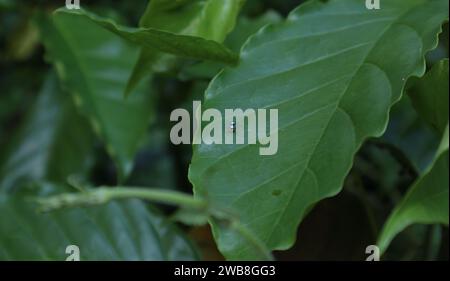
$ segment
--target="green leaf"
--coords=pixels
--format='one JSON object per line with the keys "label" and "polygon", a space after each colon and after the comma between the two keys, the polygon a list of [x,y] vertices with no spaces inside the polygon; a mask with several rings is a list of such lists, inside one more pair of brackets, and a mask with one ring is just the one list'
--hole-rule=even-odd
{"label": "green leaf", "polygon": [[160,29],[174,33],[201,37],[219,42],[223,42],[228,34],[233,30],[240,10],[246,0],[184,0],[180,1],[162,0],[151,0],[140,22],[140,27]]}
{"label": "green leaf", "polygon": [[[222,43],[234,27],[240,10],[245,0],[183,0],[179,1],[157,0],[151,0],[140,22],[140,27],[156,29],[166,31],[180,35],[195,36]],[[138,62],[135,67],[127,87],[127,94],[134,88],[139,81],[153,72],[167,72],[174,68],[177,62],[177,58],[171,55],[164,54],[147,46],[142,51]]]}
{"label": "green leaf", "polygon": [[232,51],[239,51],[250,36],[254,34],[263,27],[267,25],[281,22],[283,20],[282,16],[273,10],[270,10],[255,18],[244,17],[240,17],[236,23],[236,27],[228,36],[225,41],[225,45],[229,47]]}
{"label": "green leaf", "polygon": [[171,223],[166,220],[156,211],[148,208],[141,202],[137,200],[129,200],[121,202],[112,202],[106,205],[89,208],[82,208],[57,211],[45,214],[36,212],[36,207],[30,202],[29,197],[0,195],[0,260],[49,260],[64,261],[68,256],[65,251],[67,246],[74,245],[79,247],[81,260],[117,260],[121,261],[130,260],[194,260],[198,259],[196,252],[188,241]]}
{"label": "green leaf", "polygon": [[[239,52],[241,48],[250,36],[257,32],[258,30],[266,25],[273,23],[279,22],[283,19],[279,14],[271,10],[256,18],[251,18],[243,17],[239,18],[235,28],[226,39],[224,44],[233,51]],[[224,68],[223,64],[211,62],[200,62],[195,64],[184,67],[179,75],[182,80],[207,78],[211,79]]]}
{"label": "green leaf", "polygon": [[[250,39],[241,51],[241,61],[237,67],[226,69],[214,79],[206,93],[203,108],[215,108],[223,112],[227,108],[279,109],[278,154],[271,156],[259,156],[259,145],[196,145],[189,174],[196,196],[203,197],[215,204],[228,206],[235,209],[242,223],[254,233],[271,249],[281,250],[291,247],[294,241],[297,227],[307,212],[315,203],[340,191],[344,180],[352,165],[354,155],[366,138],[382,135],[386,127],[390,106],[399,100],[406,81],[410,76],[422,76],[425,70],[424,55],[437,45],[437,35],[441,30],[441,24],[448,16],[448,1],[402,0],[385,1],[381,10],[368,10],[360,0],[310,1],[291,13],[284,23],[267,26]],[[234,233],[224,233],[212,223],[215,238],[222,253],[229,259],[252,259],[253,255],[243,240]],[[233,133],[227,130],[222,135]]]}
{"label": "green leaf", "polygon": [[441,140],[441,136],[437,134],[418,114],[413,106],[409,95],[404,95],[400,101],[392,107],[390,113],[389,124],[382,138],[389,143],[393,144],[400,149],[414,165],[417,170],[423,172],[430,164],[434,159],[437,147]]}
{"label": "green leaf", "polygon": [[416,80],[413,87],[409,92],[413,104],[420,116],[424,119],[440,134],[444,135],[440,146],[433,162],[411,188],[407,194],[394,210],[388,219],[380,236],[378,243],[382,252],[386,251],[389,245],[396,235],[405,229],[409,225],[417,223],[427,224],[440,223],[448,225],[449,218],[448,213],[449,204],[448,199],[449,176],[448,173],[448,147],[449,143],[448,132],[448,117],[449,113],[448,100],[449,67],[448,62],[448,58],[439,62],[422,78]]}
{"label": "green leaf", "polygon": [[415,223],[428,224],[434,224],[438,223],[448,225],[449,223],[449,157],[449,133],[447,125],[441,145],[438,151],[434,162],[424,174],[419,178],[393,212],[388,219],[379,238],[378,245],[382,253],[385,251],[394,237],[408,226]]}
{"label": "green leaf", "polygon": [[50,72],[36,102],[15,136],[11,139],[9,148],[4,162],[0,168],[0,189],[7,191],[31,181],[45,179],[60,182],[65,182],[68,176],[75,174],[83,174],[86,170],[94,139],[91,129],[87,120],[78,114],[72,99],[68,93],[61,90],[55,73]]}
{"label": "green leaf", "polygon": [[146,48],[172,54],[183,57],[217,61],[232,64],[237,63],[238,56],[221,44],[211,40],[206,40],[201,37],[183,35],[179,35],[165,31],[151,28],[133,28],[121,26],[116,24],[112,21],[98,16],[92,13],[82,10],[72,10],[60,9],[55,13],[65,13],[80,16],[90,20],[104,28],[122,37],[123,38]]}
{"label": "green leaf", "polygon": [[59,77],[76,100],[79,107],[89,118],[96,132],[106,144],[106,148],[115,161],[120,178],[122,179],[131,171],[134,156],[142,137],[146,131],[153,112],[152,92],[146,83],[137,88],[133,97],[126,100],[123,99],[123,93],[134,64],[137,60],[139,48],[127,44],[121,38],[100,27],[88,19],[70,13],[55,13],[51,19],[40,17],[39,24],[44,43],[52,62],[56,67]]}
{"label": "green leaf", "polygon": [[440,135],[443,134],[448,123],[449,109],[449,63],[448,58],[437,63],[423,78],[418,80],[413,89],[409,93],[414,106],[420,115],[439,132]]}

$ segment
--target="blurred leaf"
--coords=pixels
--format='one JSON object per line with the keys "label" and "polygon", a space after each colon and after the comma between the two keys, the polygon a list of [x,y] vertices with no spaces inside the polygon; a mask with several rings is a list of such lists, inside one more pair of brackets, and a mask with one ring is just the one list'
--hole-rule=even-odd
{"label": "blurred leaf", "polygon": [[[416,169],[400,149],[390,144],[378,139],[371,139],[365,143],[356,156],[354,165],[350,173],[346,179],[345,190],[350,191],[358,196],[363,203],[365,207],[371,215],[371,221],[374,226],[376,236],[380,235],[379,232],[393,208],[399,203],[407,191],[416,180],[418,176]],[[388,250],[383,256],[383,260],[423,260],[429,258],[427,252],[429,248],[428,243],[428,230],[433,226],[423,225],[415,225],[404,230],[392,243]],[[376,237],[369,244],[375,244]]]}
{"label": "blurred leaf", "polygon": [[429,247],[428,242],[429,239],[428,234],[430,230],[433,230],[434,225],[414,224],[407,227],[394,238],[391,242],[388,249],[382,255],[382,261],[423,261],[428,259],[427,255],[428,247]]}
{"label": "blurred leaf", "polygon": [[0,9],[9,9],[13,7],[14,7],[14,0],[0,0]]}
{"label": "blurred leaf", "polygon": [[[401,192],[410,186],[413,181],[417,178],[418,174],[416,167],[401,150],[396,146],[378,139],[372,139],[365,142],[355,157],[352,172],[357,173],[364,183],[364,187],[374,193],[380,196],[388,196],[390,202],[400,199],[402,195]],[[386,205],[381,208],[385,209]]]}
{"label": "blurred leaf", "polygon": [[449,63],[448,58],[439,62],[422,78],[415,83],[413,89],[409,93],[414,106],[422,118],[423,118],[441,135],[443,134],[448,123],[449,109]]}
{"label": "blurred leaf", "polygon": [[86,171],[87,166],[94,139],[89,124],[86,119],[78,114],[69,94],[61,90],[55,73],[51,72],[48,76],[35,104],[16,135],[10,142],[10,146],[4,162],[0,168],[0,189],[8,191],[28,181],[44,179],[56,181],[65,182],[68,176],[74,174],[81,174]]}
{"label": "blurred leaf", "polygon": [[270,24],[274,24],[280,22],[283,18],[275,11],[270,10],[256,18],[240,17],[237,22],[236,27],[225,40],[225,45],[229,47],[232,50],[238,52],[249,38],[252,35],[258,32],[262,28]]}
{"label": "blurred leaf", "polygon": [[84,17],[92,21],[102,27],[120,36],[125,39],[135,43],[145,48],[155,49],[159,51],[168,53],[183,57],[195,58],[209,60],[219,61],[232,64],[237,63],[238,56],[222,45],[214,41],[204,39],[200,37],[179,35],[164,31],[151,28],[133,28],[121,26],[109,20],[83,10],[72,10],[60,9],[55,13],[65,13]]}
{"label": "blurred leaf", "polygon": [[139,24],[142,27],[150,27],[182,34],[190,35],[194,35],[220,42],[224,40],[227,34],[233,30],[237,16],[245,0],[180,0],[176,1],[170,0],[151,0]]}
{"label": "blurred leaf", "polygon": [[[181,35],[195,36],[221,43],[233,29],[240,10],[245,0],[183,0],[179,1],[161,0],[151,0],[140,22],[140,27],[157,29]],[[139,60],[135,67],[132,75],[127,86],[127,93],[131,91],[139,81],[148,75],[153,72],[168,72],[177,64],[177,58],[171,55],[162,54],[158,50],[149,48],[144,48],[141,52]]]}
{"label": "blurred leaf", "polygon": [[[424,55],[436,46],[442,23],[448,18],[448,1],[400,0],[383,2],[383,8],[374,12],[366,9],[359,0],[309,1],[292,12],[286,21],[269,26],[250,39],[241,51],[241,59],[238,67],[225,69],[213,81],[206,92],[202,111],[213,107],[222,113],[229,108],[278,109],[278,129],[270,125],[271,133],[279,132],[276,155],[262,155],[258,144],[212,145],[204,144],[194,145],[194,154],[188,175],[194,186],[196,196],[205,198],[213,204],[228,206],[237,212],[241,221],[271,250],[285,250],[293,245],[297,228],[307,212],[317,202],[338,193],[352,165],[354,156],[366,138],[383,135],[391,106],[400,99],[407,80],[410,76],[422,76],[425,68]],[[215,224],[211,223],[219,249],[227,258],[240,260],[255,258],[247,243],[232,233],[224,232]],[[222,135],[234,134],[228,130],[222,130]]]}
{"label": "blurred leaf", "polygon": [[121,261],[130,260],[196,260],[198,257],[190,242],[169,222],[163,218],[158,212],[148,208],[141,202],[137,200],[129,200],[121,202],[112,202],[106,205],[89,208],[81,208],[57,211],[45,214],[36,212],[35,207],[30,201],[28,197],[0,195],[0,260],[50,260],[63,261],[69,256],[65,252],[67,246],[72,245],[78,246],[80,250],[80,257],[81,261],[94,260],[117,260]]}
{"label": "blurred leaf", "polygon": [[[263,27],[269,24],[279,22],[283,19],[280,15],[273,11],[269,11],[256,18],[239,17],[236,27],[225,40],[225,46],[229,47],[232,51],[239,52],[241,48],[250,36],[254,34]],[[179,77],[184,80],[192,79],[205,78],[212,79],[221,69],[225,68],[223,64],[208,62],[201,62],[184,67]]]}
{"label": "blurred leaf", "polygon": [[11,37],[12,38],[8,38],[8,47],[6,57],[8,59],[23,61],[30,58],[33,52],[38,45],[39,41],[38,35],[38,31],[34,25],[31,22],[29,18],[25,18],[21,23],[14,31],[10,33]]}
{"label": "blurred leaf", "polygon": [[449,155],[448,151],[449,143],[449,135],[448,124],[440,147],[436,155],[436,160],[426,173],[415,183],[399,205],[395,209],[387,221],[379,238],[378,245],[383,253],[393,238],[406,227],[414,223],[429,224],[439,223],[448,225],[449,221]]}
{"label": "blurred leaf", "polygon": [[178,189],[176,171],[176,162],[171,156],[169,146],[167,143],[167,139],[168,131],[161,127],[161,122],[156,122],[151,128],[151,134],[148,135],[136,157],[135,165],[133,170],[126,182],[126,186],[155,186],[173,190]]}
{"label": "blurred leaf", "polygon": [[410,97],[408,95],[404,95],[400,101],[391,109],[390,116],[390,121],[387,130],[383,136],[383,140],[395,146],[402,151],[414,165],[417,170],[423,172],[430,164],[433,160],[436,152],[436,148],[440,142],[440,137],[436,133],[417,113],[412,106]]}
{"label": "blurred leaf", "polygon": [[[436,195],[436,193],[443,192],[448,194],[448,152],[443,156],[439,156],[434,165],[429,168],[413,187],[391,216],[385,227],[384,237],[380,238],[384,250],[388,247],[391,241],[397,234],[405,229],[410,225],[417,222],[427,223],[440,222],[448,225],[448,199],[441,197],[449,197],[444,195]],[[433,67],[423,78],[414,80],[411,88],[408,92],[416,109],[422,118],[426,120],[439,134],[449,134],[444,130],[448,129],[448,80],[449,76],[448,67],[448,58],[436,63]],[[428,253],[428,259],[433,259],[434,254],[437,250],[433,248],[439,239],[430,242],[430,253]],[[444,135],[444,139],[440,149],[448,150],[448,135]],[[439,196],[438,200],[420,202],[421,197],[429,198],[431,192],[431,196]],[[421,214],[420,211],[412,210],[417,205],[427,214]],[[434,213],[440,208],[440,212]],[[424,135],[420,134],[422,140]]]}
{"label": "blurred leaf", "polygon": [[51,19],[47,19],[41,16],[39,22],[42,37],[48,53],[57,70],[61,80],[74,97],[78,105],[89,118],[96,132],[104,141],[109,154],[115,160],[120,180],[124,179],[132,169],[135,153],[154,113],[152,97],[152,93],[147,84],[140,84],[132,98],[124,100],[123,93],[133,66],[137,59],[139,49],[127,44],[119,37],[100,27],[88,19],[70,13],[55,13]]}

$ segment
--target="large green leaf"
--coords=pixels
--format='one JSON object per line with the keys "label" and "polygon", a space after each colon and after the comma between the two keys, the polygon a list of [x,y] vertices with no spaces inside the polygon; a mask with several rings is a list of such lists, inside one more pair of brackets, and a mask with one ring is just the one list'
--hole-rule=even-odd
{"label": "large green leaf", "polygon": [[442,142],[434,162],[426,172],[419,178],[393,212],[388,219],[382,231],[378,242],[381,252],[385,251],[394,237],[408,226],[415,223],[430,224],[434,223],[449,224],[449,137],[448,124]]}
{"label": "large green leaf", "polygon": [[[448,1],[404,0],[385,1],[381,10],[368,10],[360,0],[343,0],[338,1],[310,1],[291,13],[285,22],[266,27],[248,41],[241,53],[241,61],[237,67],[225,69],[211,84],[206,93],[203,108],[216,108],[223,112],[227,108],[277,108],[279,117],[278,154],[271,156],[260,156],[258,145],[196,145],[189,175],[197,196],[206,198],[215,204],[228,206],[235,209],[244,225],[250,229],[271,249],[287,249],[294,243],[297,226],[310,208],[323,198],[333,196],[341,190],[343,181],[352,165],[353,157],[366,137],[379,136],[385,131],[390,106],[400,99],[406,80],[411,76],[421,76],[425,71],[424,54],[436,46],[442,22],[448,17]],[[252,259],[253,254],[242,239],[233,232],[223,232],[212,223],[215,238],[222,253],[230,259]],[[226,130],[223,134],[232,134],[232,130]]]}
{"label": "large green leaf", "polygon": [[79,247],[81,260],[194,260],[198,258],[195,251],[191,245],[174,226],[157,212],[148,208],[141,202],[137,200],[130,200],[122,202],[112,202],[106,205],[89,208],[81,208],[57,211],[45,214],[36,212],[36,206],[30,202],[29,197],[0,195],[0,260],[55,260],[64,261],[68,256],[65,251],[67,246],[74,245]]}
{"label": "large green leaf", "polygon": [[[140,27],[157,29],[181,35],[195,36],[218,42],[223,42],[229,32],[233,31],[240,9],[246,0],[184,0],[180,1],[158,0],[151,0],[140,22]],[[131,91],[138,83],[142,79],[153,72],[166,72],[171,70],[177,62],[177,58],[171,55],[167,55],[160,52],[147,46],[142,51],[138,62],[135,67],[131,78],[127,87],[127,93]]]}
{"label": "large green leaf", "polygon": [[449,109],[449,61],[447,59],[439,62],[421,79],[417,81],[413,88],[409,93],[414,106],[420,115],[429,123],[441,134],[444,132],[448,123]]}
{"label": "large green leaf", "polygon": [[17,186],[33,180],[47,179],[64,183],[69,175],[82,174],[87,166],[94,139],[88,121],[77,113],[73,100],[69,94],[61,90],[55,73],[51,72],[48,76],[36,102],[17,133],[11,140],[5,160],[0,169],[0,189],[7,192]]}
{"label": "large green leaf", "polygon": [[147,85],[141,84],[131,98],[124,100],[123,95],[127,82],[133,67],[138,58],[139,48],[127,44],[119,37],[104,29],[87,19],[76,15],[65,13],[55,13],[51,19],[40,18],[39,23],[42,37],[51,60],[56,67],[60,78],[73,95],[81,109],[90,119],[95,131],[99,134],[106,144],[107,150],[116,162],[119,174],[122,178],[129,173],[132,167],[134,155],[141,138],[145,132],[153,112],[152,93]]}

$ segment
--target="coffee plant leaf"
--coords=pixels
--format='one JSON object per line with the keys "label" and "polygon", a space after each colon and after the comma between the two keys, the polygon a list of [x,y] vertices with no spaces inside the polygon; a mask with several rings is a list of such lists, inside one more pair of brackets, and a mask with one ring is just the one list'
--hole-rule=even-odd
{"label": "coffee plant leaf", "polygon": [[[158,212],[148,207],[139,200],[127,200],[89,208],[80,208],[61,210],[45,213],[37,212],[37,206],[33,202],[34,197],[30,196],[2,194],[0,198],[0,260],[42,260],[65,261],[69,256],[71,252],[65,253],[70,245],[78,247],[80,261],[143,261],[198,260],[198,255],[193,246],[181,232]],[[62,189],[53,186],[49,188]]]}
{"label": "coffee plant leaf", "polygon": [[73,96],[77,105],[86,116],[88,116],[94,130],[102,139],[110,156],[114,159],[120,179],[124,179],[131,171],[136,151],[154,113],[153,91],[149,81],[144,81],[136,88],[134,96],[124,100],[123,95],[127,82],[138,56],[139,48],[128,44],[124,40],[87,19],[73,14],[57,12],[50,18],[41,15],[37,21],[39,25],[42,38],[50,60],[56,68],[59,77],[63,84]]}
{"label": "coffee plant leaf", "polygon": [[36,180],[48,179],[57,182],[65,182],[69,176],[84,174],[89,166],[89,159],[95,139],[87,119],[79,114],[70,95],[61,89],[58,79],[54,71],[50,71],[38,96],[29,114],[27,115],[8,145],[0,169],[0,191],[10,191],[17,187]]}
{"label": "coffee plant leaf", "polygon": [[[224,113],[224,109],[278,109],[278,152],[271,156],[259,156],[260,145],[194,145],[194,153],[189,174],[196,196],[205,198],[214,204],[226,206],[236,211],[242,224],[251,230],[270,250],[284,250],[292,246],[295,240],[297,227],[311,207],[320,200],[336,195],[341,189],[345,178],[352,166],[354,156],[366,138],[381,136],[387,125],[389,110],[401,97],[406,82],[410,76],[422,76],[425,71],[425,54],[436,47],[442,24],[448,17],[448,1],[402,0],[384,1],[382,9],[369,11],[361,0],[309,1],[292,12],[284,22],[265,27],[250,39],[242,49],[238,66],[224,69],[212,82],[206,92],[202,111],[213,107]],[[216,241],[220,250],[228,259],[237,260],[254,259],[244,240],[235,233],[222,231],[211,222]],[[223,135],[234,133],[226,125]]]}
{"label": "coffee plant leaf", "polygon": [[[145,12],[140,21],[140,28],[151,28],[165,31],[179,35],[194,36],[220,43],[224,41],[226,37],[234,28],[240,11],[242,6],[245,2],[244,0],[196,0],[176,1],[158,0],[156,1],[150,1]],[[172,72],[176,70],[179,59],[175,56],[162,53],[157,49],[147,47],[142,49],[139,60],[134,69],[126,90],[126,95],[129,95],[132,89],[144,78],[153,72]],[[197,48],[203,48],[200,44]]]}
{"label": "coffee plant leaf", "polygon": [[381,252],[385,252],[390,243],[396,235],[410,225],[418,223],[423,224],[443,224],[448,226],[449,222],[449,216],[448,212],[449,206],[449,177],[448,173],[449,167],[449,153],[448,148],[449,144],[448,125],[447,125],[441,145],[437,153],[435,160],[429,168],[414,184],[402,200],[394,210],[386,222],[380,236],[377,244],[380,248]]}

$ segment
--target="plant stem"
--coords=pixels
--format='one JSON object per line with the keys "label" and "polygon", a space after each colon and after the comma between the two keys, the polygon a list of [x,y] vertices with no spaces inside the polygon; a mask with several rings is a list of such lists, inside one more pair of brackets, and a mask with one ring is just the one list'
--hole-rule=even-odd
{"label": "plant stem", "polygon": [[252,233],[229,214],[220,209],[210,209],[206,201],[199,199],[187,194],[174,191],[147,188],[131,187],[101,187],[76,193],[67,193],[44,198],[35,199],[39,205],[39,210],[44,212],[67,208],[105,204],[113,200],[128,199],[132,198],[167,204],[185,208],[193,209],[206,212],[211,219],[218,219],[227,221],[232,228],[252,245],[261,257],[266,260],[273,260],[271,253],[264,244]]}
{"label": "plant stem", "polygon": [[135,198],[140,199],[173,205],[190,208],[196,209],[200,209],[205,208],[207,204],[204,200],[197,199],[190,195],[183,193],[174,191],[170,191],[158,189],[139,188],[127,187],[118,187],[116,188],[108,188],[107,191],[108,191],[110,200],[119,199]]}
{"label": "plant stem", "polygon": [[207,209],[207,204],[205,200],[197,199],[190,195],[178,192],[156,189],[133,187],[116,187],[112,188],[106,187],[100,187],[95,189],[84,192],[76,193],[70,193],[58,195],[46,198],[41,198],[37,199],[41,211],[49,211],[63,208],[80,206],[105,204],[113,200],[134,198],[181,207],[195,209]]}

